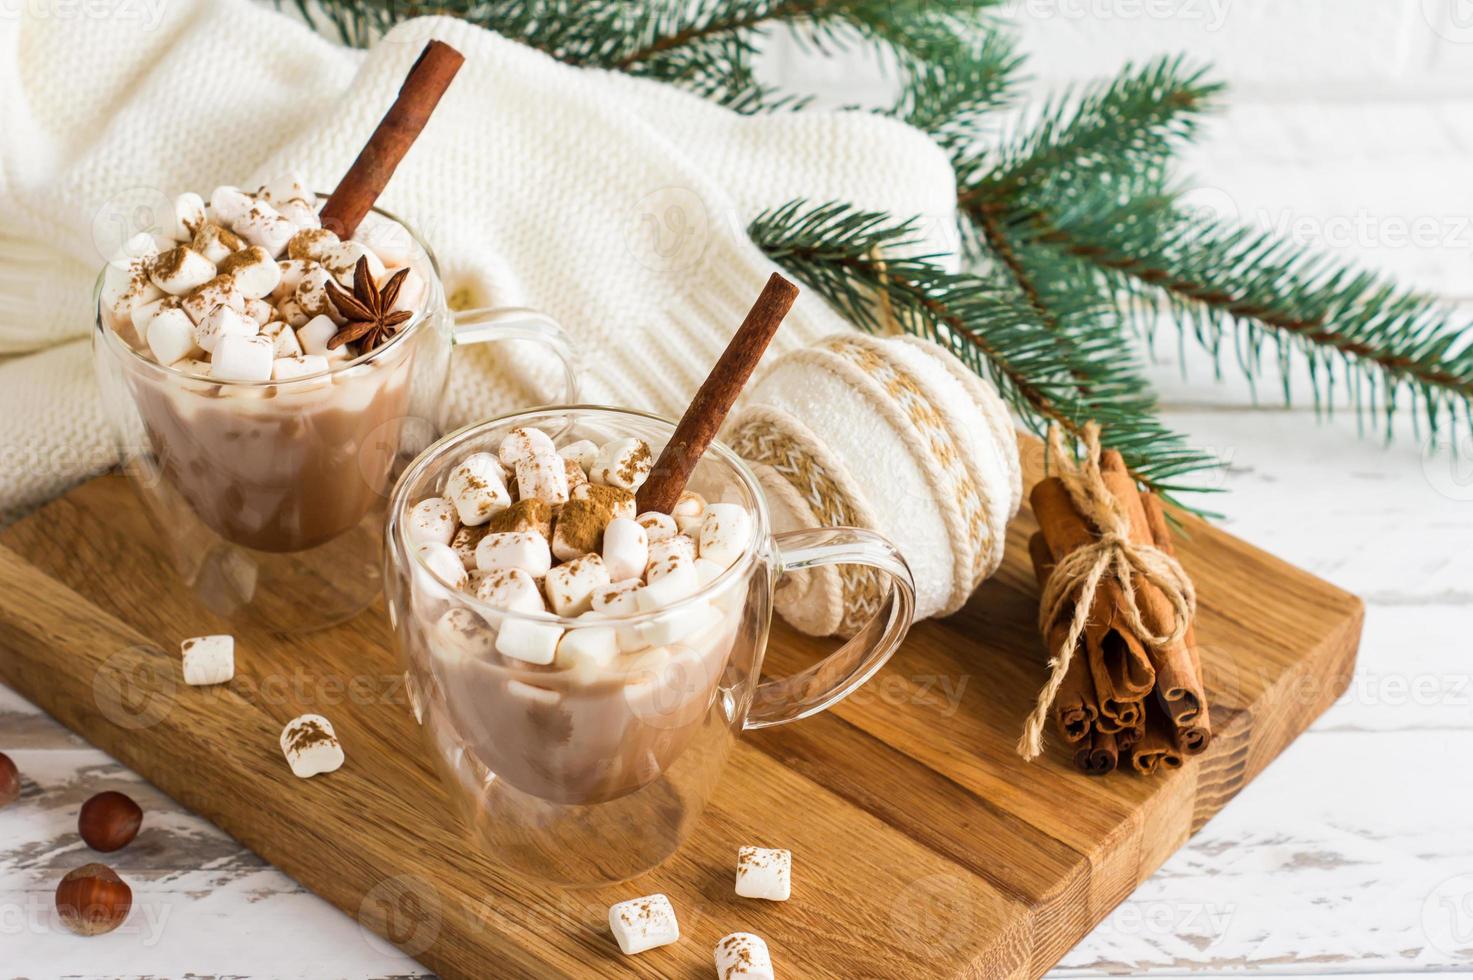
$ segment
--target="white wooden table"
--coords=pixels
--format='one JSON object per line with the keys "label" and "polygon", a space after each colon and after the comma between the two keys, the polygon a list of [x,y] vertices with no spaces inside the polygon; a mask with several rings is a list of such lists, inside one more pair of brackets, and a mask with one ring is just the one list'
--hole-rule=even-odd
{"label": "white wooden table", "polygon": [[[1061,975],[1372,975],[1473,971],[1473,491],[1473,441],[1464,440],[1462,464],[1425,457],[1410,436],[1390,447],[1357,435],[1349,417],[1321,425],[1307,408],[1252,407],[1240,380],[1215,385],[1209,364],[1194,354],[1183,381],[1167,334],[1156,370],[1171,423],[1226,459],[1218,505],[1228,529],[1366,598],[1368,614],[1358,673],[1344,698],[1060,964]],[[1237,106],[1203,146],[1192,170],[1205,178],[1204,204],[1329,245],[1458,299],[1469,298],[1473,182],[1467,180],[1473,113],[1473,19],[1437,20],[1463,11],[1464,0],[1182,2],[1174,20],[1151,14],[1161,5],[1035,0],[1025,37],[1047,79],[1103,70],[1131,54],[1190,49],[1218,62],[1240,87]],[[22,801],[0,812],[0,976],[360,978],[421,975],[418,966],[0,687],[0,744],[28,777]],[[85,857],[75,832],[75,810],[88,795],[111,786],[135,795],[148,814],[144,833],[115,862],[134,885],[137,910],[123,931],[83,942],[58,931],[51,907],[55,880]]]}

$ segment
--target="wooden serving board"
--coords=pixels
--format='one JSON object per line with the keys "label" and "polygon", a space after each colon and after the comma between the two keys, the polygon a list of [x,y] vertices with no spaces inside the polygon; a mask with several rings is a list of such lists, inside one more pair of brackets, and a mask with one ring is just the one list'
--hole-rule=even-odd
{"label": "wooden serving board", "polygon": [[[185,637],[228,628],[194,605],[173,577],[139,506],[121,477],[89,482],[0,536],[0,679],[310,888],[446,977],[713,976],[711,948],[727,931],[750,930],[766,937],[782,977],[1035,977],[1048,969],[1334,701],[1351,677],[1362,621],[1360,600],[1223,533],[1192,521],[1179,553],[1202,598],[1198,629],[1217,737],[1207,753],[1160,777],[1087,777],[1075,772],[1055,738],[1042,759],[1026,765],[1012,751],[1019,727],[1044,677],[1026,539],[1036,526],[1025,510],[1011,530],[1006,565],[958,616],[918,625],[900,653],[869,686],[826,715],[745,737],[693,839],[666,866],[625,885],[571,892],[511,878],[468,847],[420,745],[381,608],[331,631],[290,639],[236,629],[238,677],[225,688],[187,689],[179,679],[178,644]],[[679,943],[632,958],[620,956],[605,923],[610,902],[658,890],[671,896],[683,934]],[[348,764],[331,776],[301,782],[291,775],[277,747],[283,723],[308,709],[329,715],[345,746]],[[793,900],[783,904],[740,900],[732,892],[736,849],[744,842],[786,847],[795,853]],[[775,627],[766,670],[784,674],[823,654],[830,646]]]}

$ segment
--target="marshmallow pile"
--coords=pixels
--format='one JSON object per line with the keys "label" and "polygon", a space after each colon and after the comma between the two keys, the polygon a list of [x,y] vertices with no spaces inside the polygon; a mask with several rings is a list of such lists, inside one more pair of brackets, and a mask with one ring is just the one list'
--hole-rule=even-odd
{"label": "marshmallow pile", "polygon": [[601,446],[585,439],[558,448],[544,431],[531,427],[512,430],[496,451],[471,454],[449,470],[441,495],[419,500],[408,513],[406,533],[423,563],[439,582],[472,594],[495,609],[586,620],[589,625],[569,628],[537,618],[489,617],[495,643],[480,618],[459,607],[444,613],[437,625],[437,647],[481,654],[489,647],[504,657],[526,664],[601,671],[620,654],[677,643],[722,627],[728,615],[715,603],[695,602],[625,627],[609,623],[609,618],[659,611],[700,591],[746,553],[754,530],[752,515],[740,504],[707,502],[697,493],[685,492],[672,513],[636,513],[635,494],[648,475],[654,458],[649,445],[637,438],[617,438]]}
{"label": "marshmallow pile", "polygon": [[[207,201],[192,192],[177,197],[164,234],[141,233],[130,238],[104,271],[100,302],[112,328],[136,349],[147,352],[157,363],[183,372],[228,381],[284,381],[322,373],[364,352],[346,344],[330,350],[327,344],[347,321],[332,302],[325,285],[330,279],[351,293],[358,260],[362,258],[379,286],[401,268],[408,268],[415,252],[408,230],[373,214],[357,235],[372,237],[372,247],[355,238],[343,241],[319,224],[317,198],[297,177],[287,174],[250,193],[233,186],[216,187]],[[426,279],[410,267],[391,309],[417,311],[427,297]]]}

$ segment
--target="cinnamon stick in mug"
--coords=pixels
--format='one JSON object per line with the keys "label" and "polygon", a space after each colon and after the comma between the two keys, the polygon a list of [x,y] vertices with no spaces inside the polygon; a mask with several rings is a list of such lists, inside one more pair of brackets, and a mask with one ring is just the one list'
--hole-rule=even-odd
{"label": "cinnamon stick in mug", "polygon": [[[1078,743],[1089,735],[1099,714],[1098,706],[1086,654],[1081,645],[1080,649],[1075,650],[1054,703],[1054,712],[1059,732],[1068,744]],[[1041,532],[1035,532],[1029,539],[1029,550],[1038,583],[1041,589],[1054,568],[1054,561]],[[1068,623],[1062,621],[1054,624],[1045,640],[1050,659],[1060,656],[1069,631]]]}

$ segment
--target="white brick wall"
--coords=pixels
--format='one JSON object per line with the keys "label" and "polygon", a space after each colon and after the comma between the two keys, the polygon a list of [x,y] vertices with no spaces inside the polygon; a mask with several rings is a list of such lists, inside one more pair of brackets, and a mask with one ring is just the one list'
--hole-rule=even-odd
{"label": "white brick wall", "polygon": [[[1126,62],[1179,51],[1208,64],[1230,85],[1227,111],[1209,126],[1202,142],[1185,156],[1183,174],[1201,187],[1194,200],[1208,207],[1394,274],[1406,283],[1454,299],[1473,299],[1473,158],[1473,0],[1008,0],[1003,16],[1018,32],[1033,95],[1114,73]],[[777,37],[767,52],[766,66],[774,76],[834,103],[883,100],[890,87],[874,70],[872,59],[816,60]]]}

